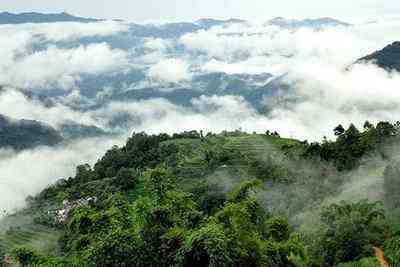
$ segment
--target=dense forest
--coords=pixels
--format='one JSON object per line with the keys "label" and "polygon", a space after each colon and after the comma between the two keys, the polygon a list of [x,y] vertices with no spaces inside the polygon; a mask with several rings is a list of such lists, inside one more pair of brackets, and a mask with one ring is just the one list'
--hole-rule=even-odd
{"label": "dense forest", "polygon": [[[318,143],[281,138],[278,133],[268,131],[264,134],[249,134],[239,130],[217,134],[192,131],[174,135],[134,133],[122,147],[113,147],[93,166],[86,165],[78,166],[74,177],[60,180],[37,195],[29,197],[25,209],[4,216],[0,228],[0,253],[4,265],[20,264],[20,266],[258,266],[281,267],[365,267],[380,266],[374,252],[381,250],[391,266],[400,266],[400,164],[397,146],[400,139],[400,123],[381,122],[375,125],[366,122],[362,131],[351,125],[346,129],[340,125],[333,129],[337,139],[332,141],[326,139]],[[368,189],[357,184],[366,177],[373,183]],[[353,186],[359,197],[345,191]]]}

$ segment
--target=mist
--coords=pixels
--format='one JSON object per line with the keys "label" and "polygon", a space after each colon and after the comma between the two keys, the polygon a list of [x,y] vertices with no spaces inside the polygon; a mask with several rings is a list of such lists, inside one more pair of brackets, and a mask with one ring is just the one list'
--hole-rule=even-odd
{"label": "mist", "polygon": [[26,197],[35,195],[48,186],[60,179],[65,179],[69,177],[73,177],[77,166],[81,164],[94,164],[103,153],[114,145],[122,144],[125,140],[122,138],[92,139],[82,140],[72,144],[62,145],[58,147],[42,147],[17,153],[16,152],[0,150],[0,154],[5,155],[0,160],[0,211],[11,212],[16,209],[24,207]]}
{"label": "mist", "polygon": [[[325,136],[333,138],[332,129],[339,124],[346,126],[353,122],[360,127],[364,122],[397,121],[400,116],[400,74],[383,70],[372,64],[360,63],[353,65],[356,60],[397,40],[400,20],[396,18],[382,18],[378,20],[364,19],[354,21],[351,27],[329,27],[318,30],[303,28],[295,30],[284,29],[257,21],[218,27],[186,34],[176,38],[145,38],[133,41],[129,48],[118,47],[106,38],[121,38],[128,35],[129,24],[119,22],[77,23],[58,23],[39,25],[10,25],[0,26],[0,40],[2,47],[0,54],[0,84],[4,87],[0,93],[0,113],[15,119],[31,119],[46,123],[57,129],[65,122],[71,121],[84,125],[98,127],[106,131],[118,134],[121,138],[106,138],[82,140],[52,148],[46,147],[20,152],[1,151],[0,166],[0,209],[12,210],[23,206],[25,197],[38,193],[45,187],[61,178],[73,176],[76,165],[84,163],[93,164],[111,145],[123,143],[132,132],[165,133],[170,134],[187,130],[202,130],[206,132],[219,132],[238,129],[248,132],[263,133],[267,130],[278,131],[282,136],[318,142]],[[188,86],[197,75],[219,72],[230,74],[259,74],[268,73],[290,85],[292,89],[266,113],[261,113],[241,96],[234,95],[194,97],[187,105],[179,105],[162,98],[123,101],[111,100],[98,104],[97,99],[84,96],[86,88],[81,83],[88,77],[114,77],[118,74],[128,74],[136,68],[143,72],[144,79],[139,81],[123,81],[120,86],[102,88],[96,84],[92,89],[101,94],[140,89],[152,84],[169,91]],[[338,199],[346,199],[346,195],[354,195],[349,187],[358,189],[379,182],[379,174],[370,176],[354,174],[366,180],[354,178]],[[94,107],[85,109],[69,105],[75,101],[85,101]],[[51,105],[29,95],[49,97],[52,101]],[[122,118],[126,118],[119,124],[114,123]]]}

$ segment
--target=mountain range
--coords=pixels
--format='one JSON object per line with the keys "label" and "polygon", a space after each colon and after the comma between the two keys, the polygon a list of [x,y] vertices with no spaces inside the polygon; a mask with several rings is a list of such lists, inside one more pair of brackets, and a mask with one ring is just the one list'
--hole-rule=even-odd
{"label": "mountain range", "polygon": [[63,22],[95,22],[100,20],[98,19],[90,18],[86,18],[74,16],[65,12],[52,14],[47,14],[32,12],[22,13],[16,14],[8,12],[2,12],[0,15],[0,24],[12,24],[35,23],[40,23]]}
{"label": "mountain range", "polygon": [[[131,26],[138,36],[159,36],[160,34],[159,30],[165,31],[163,36],[175,35],[179,33],[182,34],[189,32],[193,32],[202,29],[208,29],[217,26],[222,26],[232,24],[244,24],[248,22],[245,20],[233,18],[225,20],[207,18],[203,18],[193,22],[188,22],[168,23],[159,25],[149,24],[131,24]],[[85,23],[102,21],[102,19],[90,18],[75,16],[65,12],[49,14],[33,12],[20,13],[18,14],[7,12],[2,12],[0,15],[0,24],[12,24],[35,23],[71,22],[80,22]],[[303,27],[318,29],[328,26],[351,26],[351,24],[335,19],[327,17],[321,18],[296,20],[298,19],[288,19],[281,17],[276,17],[266,22],[265,25],[272,25],[284,28],[296,29]]]}
{"label": "mountain range", "polygon": [[351,26],[351,24],[335,19],[327,17],[322,18],[310,19],[305,19],[301,20],[295,19],[288,19],[281,17],[277,17],[267,22],[266,24],[271,25],[278,26],[282,28],[286,28],[293,29],[305,27],[308,28],[320,29],[324,27],[331,26],[335,27],[338,26],[342,26],[346,27]]}
{"label": "mountain range", "polygon": [[[291,94],[293,87],[285,82],[285,75],[273,75],[267,72],[256,74],[238,74],[226,73],[221,70],[201,71],[202,63],[192,69],[189,80],[168,83],[153,81],[148,75],[153,63],[147,64],[139,61],[135,66],[123,71],[110,72],[91,74],[81,74],[74,84],[79,90],[79,99],[69,102],[65,98],[69,92],[54,85],[44,88],[19,88],[29,98],[33,98],[47,106],[55,105],[62,99],[62,104],[79,111],[84,112],[91,110],[101,109],[114,101],[129,102],[163,98],[176,105],[186,107],[192,107],[192,100],[204,96],[236,96],[241,97],[260,113],[267,113],[277,105],[281,107],[299,100]],[[70,41],[60,42],[44,41],[37,44],[33,48],[35,52],[45,50],[54,45],[64,48],[75,48],[82,45],[105,43],[113,49],[128,51],[133,63],[136,58],[151,56],[153,52],[146,45],[146,41],[156,39],[162,43],[171,44],[164,56],[168,58],[184,58],[183,55],[189,55],[200,59],[203,55],[199,52],[186,49],[177,40],[186,34],[218,27],[224,27],[234,24],[247,25],[248,21],[235,18],[224,20],[205,18],[192,22],[185,22],[158,24],[150,24],[124,23],[128,27],[127,31],[109,35],[96,35],[84,36]],[[85,23],[102,21],[98,19],[77,17],[66,13],[53,14],[29,13],[16,14],[4,12],[0,14],[0,24],[74,22]],[[309,28],[317,31],[325,27],[351,27],[351,24],[331,18],[304,19],[300,20],[279,17],[266,21],[265,24],[295,31],[300,28]],[[362,58],[358,62],[372,61],[385,69],[393,69],[400,70],[400,42],[391,44],[382,50]],[[73,122],[69,122],[54,131],[65,140],[91,136],[100,136],[108,133],[94,126],[77,124]],[[122,122],[116,128],[123,126],[126,118],[124,113],[112,123]],[[231,61],[238,62],[246,59],[246,55],[239,55]]]}

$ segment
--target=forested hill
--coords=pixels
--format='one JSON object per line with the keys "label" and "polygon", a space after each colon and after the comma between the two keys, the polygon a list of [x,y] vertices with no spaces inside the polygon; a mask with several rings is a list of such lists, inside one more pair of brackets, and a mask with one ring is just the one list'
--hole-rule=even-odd
{"label": "forested hill", "polygon": [[395,70],[400,71],[400,42],[395,42],[392,44],[387,46],[381,50],[375,52],[358,60],[358,62],[371,62],[385,69],[391,70]]}
{"label": "forested hill", "polygon": [[51,127],[37,121],[27,120],[14,120],[10,118],[0,115],[0,148],[11,148],[15,150],[21,150],[31,148],[42,145],[51,146],[55,145],[61,142],[63,138],[61,136],[58,131]]}
{"label": "forested hill", "polygon": [[[400,124],[380,123],[376,125],[366,122],[362,132],[352,125],[346,129],[340,125],[334,129],[337,140],[318,143],[281,138],[278,133],[269,131],[264,134],[249,134],[239,131],[217,134],[205,134],[194,131],[175,135],[134,133],[124,147],[113,147],[93,166],[79,165],[75,176],[61,180],[35,196],[28,197],[26,209],[7,215],[0,223],[0,252],[6,262],[14,264],[18,262],[23,266],[274,266],[280,267],[329,266],[351,267],[360,266],[380,266],[374,256],[374,246],[382,248],[388,261],[394,266],[400,265],[400,227],[397,209],[400,205],[400,165],[396,160],[395,154],[400,137]],[[380,182],[382,203],[375,202],[376,198],[361,200],[347,194],[349,187],[363,183],[355,190],[368,196],[367,180],[373,193]],[[360,177],[359,172],[368,178]]]}

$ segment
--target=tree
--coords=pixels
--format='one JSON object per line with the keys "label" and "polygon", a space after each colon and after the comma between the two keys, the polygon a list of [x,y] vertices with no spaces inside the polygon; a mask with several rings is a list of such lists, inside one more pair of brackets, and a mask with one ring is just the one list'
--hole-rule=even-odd
{"label": "tree", "polygon": [[320,231],[321,235],[314,252],[314,258],[319,262],[316,266],[327,266],[329,267],[338,265],[339,263],[356,261],[366,256],[371,256],[373,252],[372,245],[379,245],[384,239],[385,231],[386,227],[383,223],[384,215],[384,211],[378,203],[369,203],[366,201],[362,201],[355,203],[349,203],[333,204],[324,208],[321,214],[321,219],[323,226]]}
{"label": "tree", "polygon": [[375,126],[368,121],[365,121],[364,126],[363,124],[363,128],[366,130],[369,130],[373,128]]}
{"label": "tree", "polygon": [[194,231],[186,237],[182,247],[178,250],[177,257],[178,266],[205,266],[216,267],[231,266],[232,262],[228,252],[228,239],[224,232],[224,229],[218,224],[211,222]]}
{"label": "tree", "polygon": [[344,127],[342,125],[338,125],[335,129],[334,127],[334,133],[337,137],[338,136],[342,135],[345,131]]}
{"label": "tree", "polygon": [[155,169],[149,170],[144,173],[145,185],[148,194],[152,196],[156,201],[157,203],[164,200],[167,192],[168,191],[173,189],[172,175],[166,168],[162,167],[156,167]]}
{"label": "tree", "polygon": [[91,181],[94,177],[94,176],[91,169],[90,165],[86,164],[82,165],[81,165],[76,168],[76,174],[75,179],[76,179],[80,182],[87,182]]}
{"label": "tree", "polygon": [[139,174],[137,171],[123,167],[118,172],[116,176],[116,185],[125,191],[134,189],[138,181],[138,178]]}
{"label": "tree", "polygon": [[116,229],[114,230],[110,230],[109,234],[103,236],[89,249],[84,253],[85,263],[86,266],[101,267],[109,267],[118,266],[122,267],[137,266],[138,259],[137,246],[137,241],[133,232],[128,231],[123,229]]}
{"label": "tree", "polygon": [[388,137],[393,136],[396,134],[396,130],[394,126],[391,123],[387,122],[379,122],[376,127],[377,133],[378,131],[378,136],[380,137],[380,141],[381,140]]}
{"label": "tree", "polygon": [[280,242],[288,240],[290,235],[289,228],[289,224],[286,218],[280,217],[273,217],[266,221],[266,231],[269,237],[278,242]]}
{"label": "tree", "polygon": [[34,251],[25,247],[19,247],[12,250],[11,255],[23,266],[36,266],[40,264],[44,263],[45,259]]}

